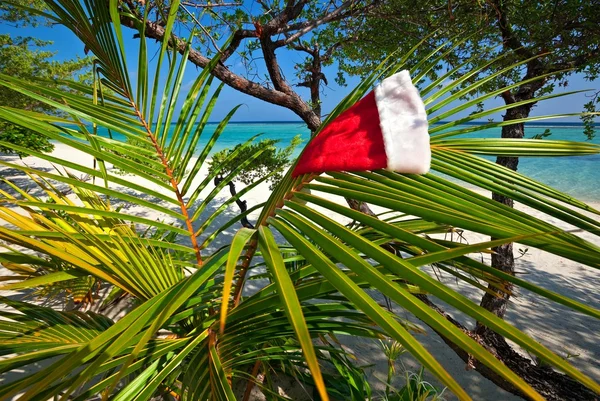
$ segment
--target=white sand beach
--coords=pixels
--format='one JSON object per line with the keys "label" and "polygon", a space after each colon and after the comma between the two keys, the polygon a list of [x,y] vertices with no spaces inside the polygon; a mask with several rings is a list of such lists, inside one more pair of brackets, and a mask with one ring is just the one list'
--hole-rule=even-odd
{"label": "white sand beach", "polygon": [[[559,355],[569,359],[571,363],[596,380],[600,382],[600,324],[597,320],[561,306],[520,288],[511,301],[505,319]],[[596,308],[600,308],[600,272],[593,269],[530,247],[516,262],[519,277],[540,286],[555,291]],[[423,327],[428,334],[416,334],[418,338],[464,387],[477,400],[504,401],[521,399],[498,388],[475,371],[465,369],[465,365],[443,342],[437,335],[413,318],[405,311],[397,309],[398,315],[413,321]],[[361,365],[375,365],[368,369],[373,387],[377,391],[383,390],[387,363],[378,345],[362,340],[347,339],[346,344],[352,349]],[[89,156],[57,143],[53,156],[92,167],[92,161]],[[450,275],[430,272],[437,275],[442,281],[479,303],[482,293],[458,281]],[[54,168],[50,163],[34,157],[19,158],[15,156],[1,156],[2,160],[50,171]],[[267,184],[262,184],[243,197],[250,207],[264,201],[270,193]],[[30,181],[24,174],[13,169],[1,167],[0,175],[24,189]],[[135,206],[123,204],[125,213],[139,214],[151,219],[163,219],[169,223],[168,218]],[[517,204],[519,209],[566,229],[572,228],[538,212]],[[239,224],[225,232],[214,248],[228,241],[238,228]],[[211,204],[216,208],[230,196],[226,187]],[[419,365],[407,355],[402,361],[410,371],[418,371]],[[488,240],[483,236],[465,233],[465,238],[471,243]],[[472,319],[465,319],[455,311],[448,309],[454,316],[473,325]],[[205,177],[207,170],[206,164],[196,178],[198,182]],[[234,204],[226,215],[230,217],[239,212]],[[1,296],[19,296],[17,292],[1,291]],[[597,237],[582,235],[587,239],[600,245]],[[215,187],[210,184],[200,197],[204,196]],[[600,200],[589,204],[600,210]],[[253,222],[259,213],[255,212],[248,218]],[[8,275],[7,270],[2,269],[0,275]],[[452,394],[446,393],[446,399],[453,399]],[[489,255],[472,255],[488,259]],[[515,249],[526,248],[516,244]],[[251,282],[250,287],[261,283]]]}

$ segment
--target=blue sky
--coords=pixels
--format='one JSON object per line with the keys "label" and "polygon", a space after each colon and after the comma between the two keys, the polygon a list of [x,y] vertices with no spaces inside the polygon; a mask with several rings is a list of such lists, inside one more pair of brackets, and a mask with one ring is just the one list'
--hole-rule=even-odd
{"label": "blue sky", "polygon": [[[298,117],[290,111],[279,106],[273,105],[225,87],[210,120],[217,121],[224,117],[232,107],[238,104],[243,104],[236,114],[233,121],[299,121]],[[80,41],[68,30],[61,26],[29,28],[16,28],[4,23],[0,28],[0,34],[8,33],[14,36],[31,36],[55,42],[49,49],[56,51],[55,59],[60,60],[84,56],[84,48]],[[583,104],[589,100],[587,94],[583,93],[539,103],[534,109],[533,114],[538,115],[580,112],[583,108]],[[347,77],[348,87],[341,87],[334,83],[335,67],[331,67],[325,72],[329,79],[330,86],[322,90],[323,112],[328,113],[360,80],[355,77]],[[287,75],[290,80],[295,81],[293,65],[301,60],[301,55],[294,52],[286,52],[279,55],[279,61],[282,69]],[[600,88],[600,82],[590,82],[585,80],[581,74],[571,75],[568,88],[559,88],[560,91],[587,89],[596,89]],[[190,86],[199,70],[189,63],[184,80],[184,86]],[[232,57],[227,63],[235,72],[243,72],[240,62]],[[137,57],[131,57],[129,70],[133,79],[137,70]],[[128,54],[137,55],[137,47],[136,40],[132,40],[128,42]],[[487,108],[502,104],[500,98],[486,103]],[[308,90],[304,88],[298,88],[303,98],[308,98]],[[579,121],[577,117],[557,121]],[[124,30],[125,35],[134,35],[132,30]],[[149,46],[153,46],[153,42],[149,42]]]}

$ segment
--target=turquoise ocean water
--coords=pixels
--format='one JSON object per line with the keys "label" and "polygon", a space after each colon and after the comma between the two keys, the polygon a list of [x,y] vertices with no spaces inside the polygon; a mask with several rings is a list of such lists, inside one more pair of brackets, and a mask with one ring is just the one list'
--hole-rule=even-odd
{"label": "turquoise ocean water", "polygon": [[[575,157],[551,157],[521,158],[519,165],[519,171],[532,178],[586,201],[600,201],[600,155]],[[246,122],[242,123],[230,123],[223,132],[213,151],[224,149],[245,141],[260,133],[262,138],[279,139],[279,146],[287,146],[295,135],[301,135],[305,144],[309,137],[309,132],[301,122]],[[561,140],[586,141],[581,124],[555,123],[546,125],[536,124],[526,125],[526,137],[531,137],[536,134],[540,134],[549,128],[552,134],[548,139]],[[500,128],[493,128],[469,134],[461,137],[477,137],[500,138]],[[203,147],[218,125],[209,123],[206,127],[198,147]],[[600,132],[592,142],[600,144]],[[114,139],[124,139],[117,136]],[[108,133],[99,133],[104,136]]]}

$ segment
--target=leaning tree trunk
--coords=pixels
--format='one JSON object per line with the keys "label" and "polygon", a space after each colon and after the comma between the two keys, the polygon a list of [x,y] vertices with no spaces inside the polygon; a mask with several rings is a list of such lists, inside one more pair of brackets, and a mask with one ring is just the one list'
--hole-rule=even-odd
{"label": "leaning tree trunk", "polygon": [[[547,399],[553,401],[598,400],[598,396],[581,384],[567,376],[547,367],[537,365],[514,350],[507,342],[505,338],[477,322],[474,332],[478,341],[515,372]],[[491,290],[483,295],[480,305],[500,318],[504,318],[506,311],[512,284],[503,282],[507,291],[499,291],[490,285],[487,287]],[[492,267],[511,275],[515,274],[515,267],[513,249],[513,242],[493,248]],[[518,390],[507,383],[493,372],[475,361],[475,368],[486,377],[506,390],[515,394],[522,395]],[[503,119],[507,121],[528,118],[534,103],[508,109]],[[502,138],[515,138],[520,139],[524,137],[524,123],[517,123],[502,127]],[[536,89],[524,87],[514,96],[508,93],[503,96],[506,102],[510,103],[533,98]],[[499,156],[495,162],[514,171],[518,169],[519,157],[511,157]],[[492,193],[492,199],[509,207],[514,207],[514,200],[498,193]],[[460,350],[454,350],[468,363],[472,362],[468,355],[461,355]]]}
{"label": "leaning tree trunk", "polygon": [[[507,274],[514,275],[514,264],[513,243],[509,243],[493,248],[492,259],[492,267],[502,271]],[[487,287],[492,290],[493,294],[486,292],[483,297],[480,305],[501,318],[504,317],[509,296],[506,292],[498,291],[492,286]],[[518,123],[502,127],[502,138],[524,138],[524,123]],[[527,117],[531,109],[531,105],[525,105],[508,109],[504,117],[504,121],[508,121]],[[499,156],[495,162],[516,172],[519,161],[518,157],[512,157]],[[497,193],[492,193],[492,198],[496,201],[501,203],[509,207],[513,207],[514,203],[512,199]],[[478,324],[476,332],[481,335],[487,334],[487,329],[483,326]],[[508,291],[512,287],[510,283],[506,283]]]}

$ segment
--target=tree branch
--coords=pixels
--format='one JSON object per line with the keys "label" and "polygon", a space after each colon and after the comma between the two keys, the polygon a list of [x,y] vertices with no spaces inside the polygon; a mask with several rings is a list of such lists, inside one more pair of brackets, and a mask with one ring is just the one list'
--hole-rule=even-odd
{"label": "tree branch", "polygon": [[[240,210],[241,214],[245,213],[247,210],[247,202],[238,198],[235,201]],[[255,229],[254,225],[250,223],[246,216],[241,216],[240,222],[244,228],[248,228]],[[235,185],[231,180],[227,184],[229,187],[231,196],[236,198],[237,194]],[[218,176],[214,178],[214,184],[216,188],[223,180],[223,177]]]}
{"label": "tree branch", "polygon": [[264,35],[260,38],[260,42],[265,64],[270,78],[275,89],[291,96],[295,95],[295,93],[291,87],[287,83],[284,77],[282,76],[275,52],[276,48],[269,35]]}
{"label": "tree branch", "polygon": [[280,29],[287,26],[288,22],[293,20],[299,17],[304,7],[310,0],[300,0],[296,3],[292,0],[287,0],[284,10],[267,23],[264,27],[264,33],[270,35],[280,33]]}
{"label": "tree branch", "polygon": [[225,7],[229,7],[240,6],[244,3],[239,3],[235,2],[231,3],[219,3],[203,4],[192,2],[181,2],[180,4],[184,6],[200,8],[210,8]]}
{"label": "tree branch", "polygon": [[[566,401],[595,400],[599,399],[597,395],[578,382],[563,374],[555,371],[549,367],[532,363],[530,359],[524,357],[513,349],[502,336],[490,331],[483,336],[472,332],[434,303],[425,295],[416,295],[416,297],[485,348],[509,368],[524,380],[549,401]],[[441,338],[465,363],[468,370],[473,369],[477,370],[481,375],[490,380],[499,387],[507,391],[522,397],[524,396],[516,387],[509,383],[490,368],[475,359],[461,348],[436,331]]]}
{"label": "tree branch", "polygon": [[354,13],[366,13],[377,5],[380,0],[377,0],[359,10],[351,10],[345,13],[343,12],[353,4],[355,3],[355,0],[351,0],[345,2],[338,8],[320,18],[295,24],[283,26],[275,33],[283,33],[294,32],[293,34],[288,36],[284,39],[279,40],[275,42],[277,47],[281,47],[291,43],[323,24],[343,19]]}
{"label": "tree branch", "polygon": [[299,43],[292,45],[292,47],[293,49],[299,51],[305,52],[312,56],[316,55],[315,54],[315,50],[308,47],[303,44]]}
{"label": "tree branch", "polygon": [[[222,64],[217,64],[211,72],[214,76],[227,85],[241,92],[273,104],[281,106],[289,109],[299,116],[307,124],[309,129],[316,130],[321,123],[320,119],[304,101],[294,92],[288,93],[267,88],[234,73]],[[166,40],[164,28],[158,23],[151,21],[146,21],[145,35],[149,38],[161,41]],[[188,57],[188,60],[199,67],[204,68],[209,64],[210,60],[195,49],[190,49]],[[181,54],[184,54],[186,49],[186,42],[174,35],[172,35],[169,41],[170,46],[175,49]],[[122,16],[121,21],[122,25],[137,30],[136,25],[136,21],[126,16]]]}
{"label": "tree branch", "polygon": [[524,47],[522,43],[515,36],[510,24],[507,19],[507,12],[505,6],[505,2],[501,0],[494,0],[491,2],[494,7],[496,12],[498,25],[503,40],[503,44],[506,48],[510,49],[520,56],[525,59],[533,57],[533,53]]}
{"label": "tree branch", "polygon": [[358,36],[353,36],[351,37],[347,37],[343,40],[341,40],[332,45],[322,54],[321,59],[324,63],[328,62],[332,56],[333,52],[340,47],[346,43],[353,42],[358,40]]}
{"label": "tree branch", "polygon": [[254,37],[257,37],[257,33],[255,30],[239,29],[234,32],[230,45],[224,50],[220,53],[222,54],[221,59],[223,62],[229,58],[237,49],[240,45],[243,39]]}
{"label": "tree branch", "polygon": [[183,4],[181,8],[190,16],[197,26],[199,26],[205,35],[209,38],[213,45],[213,46],[217,52],[222,53],[222,52],[219,46],[216,42],[216,41],[210,33],[198,20],[195,15],[188,10]]}

